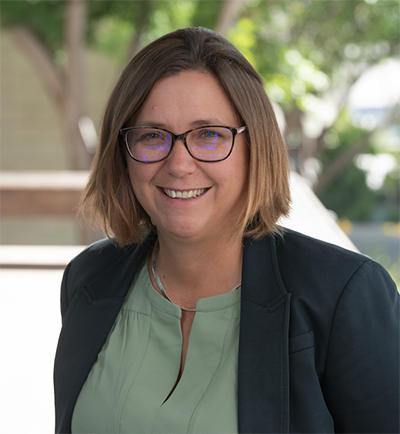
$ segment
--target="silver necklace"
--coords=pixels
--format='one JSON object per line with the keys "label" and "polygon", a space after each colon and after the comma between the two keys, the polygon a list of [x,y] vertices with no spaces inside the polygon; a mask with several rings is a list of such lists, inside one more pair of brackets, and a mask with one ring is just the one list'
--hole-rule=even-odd
{"label": "silver necklace", "polygon": [[[157,271],[154,252],[156,252],[154,248],[152,255],[151,266],[152,264],[152,271],[157,284],[160,291],[165,298],[173,304],[179,308],[184,311],[191,312],[196,312],[196,309],[190,309],[179,306],[170,299],[165,290],[160,279]],[[236,286],[229,292],[231,292],[237,289],[241,286],[241,282]]]}

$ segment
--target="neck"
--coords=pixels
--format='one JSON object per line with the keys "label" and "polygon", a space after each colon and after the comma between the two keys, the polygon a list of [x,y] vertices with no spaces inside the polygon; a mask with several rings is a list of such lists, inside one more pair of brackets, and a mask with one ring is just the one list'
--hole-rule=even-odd
{"label": "neck", "polygon": [[[157,270],[161,281],[167,293],[176,304],[190,308],[194,308],[198,299],[227,293],[237,286],[241,280],[242,258],[242,239],[211,243],[193,243],[167,240],[160,235],[156,255]],[[154,286],[158,291],[158,286],[153,278],[152,281]]]}

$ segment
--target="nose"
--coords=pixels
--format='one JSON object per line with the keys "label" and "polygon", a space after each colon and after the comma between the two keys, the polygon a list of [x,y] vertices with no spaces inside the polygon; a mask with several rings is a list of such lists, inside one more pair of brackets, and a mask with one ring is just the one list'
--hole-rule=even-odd
{"label": "nose", "polygon": [[185,146],[183,139],[179,138],[180,139],[176,139],[170,154],[166,160],[167,168],[170,174],[176,177],[182,177],[195,171],[197,166],[196,161],[189,153]]}

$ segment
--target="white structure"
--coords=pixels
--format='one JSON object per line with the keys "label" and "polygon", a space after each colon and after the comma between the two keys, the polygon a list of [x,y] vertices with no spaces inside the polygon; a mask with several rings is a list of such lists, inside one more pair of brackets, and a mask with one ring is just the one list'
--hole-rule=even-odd
{"label": "white structure", "polygon": [[326,209],[303,178],[295,172],[292,172],[290,185],[292,197],[291,212],[289,218],[282,219],[278,222],[283,226],[321,240],[338,245],[350,250],[358,251],[352,242],[342,230],[336,222],[335,214]]}

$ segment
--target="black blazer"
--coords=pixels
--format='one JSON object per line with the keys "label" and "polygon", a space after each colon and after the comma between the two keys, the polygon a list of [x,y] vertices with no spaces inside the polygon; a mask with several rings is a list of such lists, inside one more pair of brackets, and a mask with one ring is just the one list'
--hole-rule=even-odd
{"label": "black blazer", "polygon": [[[240,433],[392,433],[399,432],[399,295],[393,282],[381,266],[366,257],[288,230],[283,237],[267,237],[257,242],[245,240],[242,277],[238,380],[238,413]],[[72,414],[76,400],[117,316],[134,276],[154,243],[152,240],[125,248],[117,248],[109,240],[103,240],[87,248],[66,267],[62,283],[61,304],[63,324],[56,356],[55,373],[56,433],[70,433]]]}

